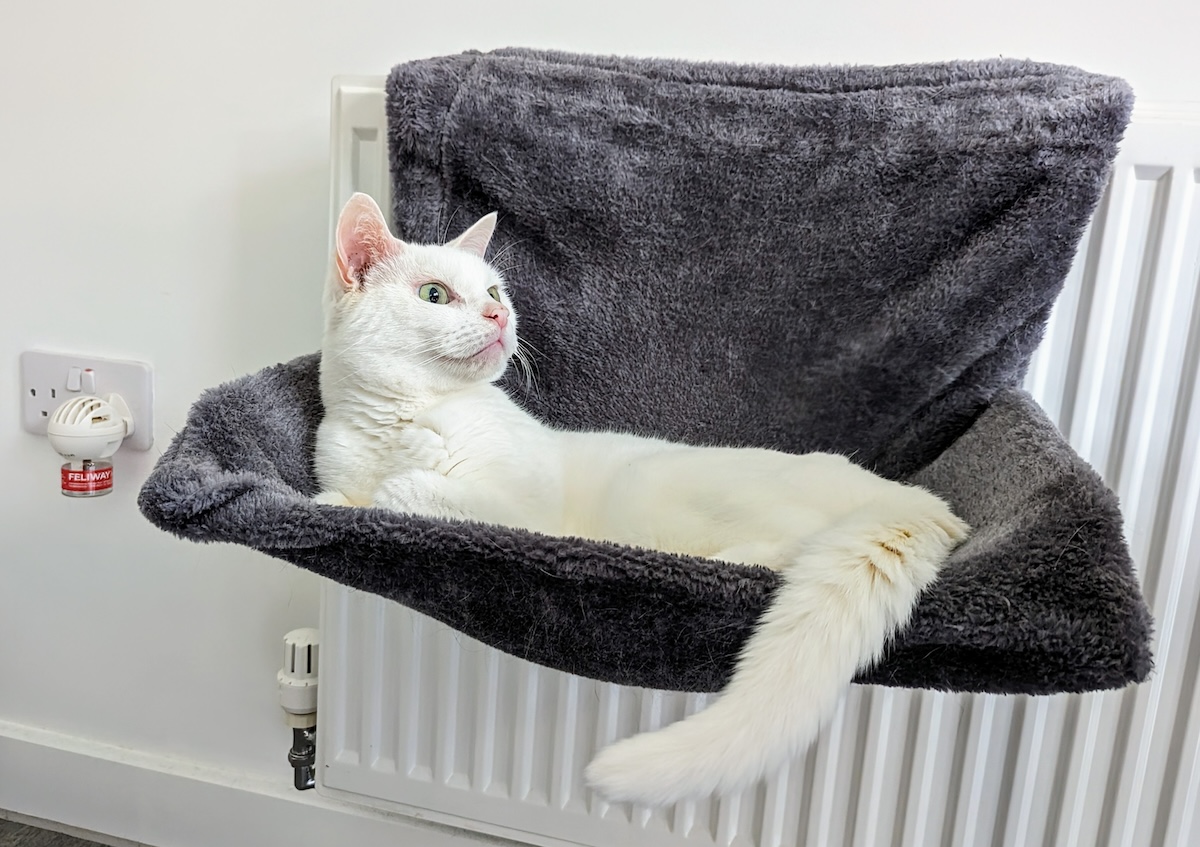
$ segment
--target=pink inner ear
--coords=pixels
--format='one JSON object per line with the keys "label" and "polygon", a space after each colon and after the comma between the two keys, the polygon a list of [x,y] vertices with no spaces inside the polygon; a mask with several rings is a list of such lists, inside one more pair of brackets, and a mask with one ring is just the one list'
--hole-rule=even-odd
{"label": "pink inner ear", "polygon": [[382,260],[398,254],[402,244],[392,236],[379,208],[371,198],[364,194],[354,194],[347,203],[340,216],[337,231],[337,264],[343,284],[349,288],[361,288],[368,270]]}

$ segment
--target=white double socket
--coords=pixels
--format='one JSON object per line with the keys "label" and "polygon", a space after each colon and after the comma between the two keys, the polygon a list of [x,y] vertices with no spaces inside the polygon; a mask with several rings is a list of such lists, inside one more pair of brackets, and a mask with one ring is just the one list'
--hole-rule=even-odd
{"label": "white double socket", "polygon": [[104,398],[113,393],[121,395],[132,413],[135,431],[123,441],[122,449],[148,450],[153,444],[153,371],[149,365],[141,362],[109,359],[96,356],[27,351],[20,356],[23,425],[25,429],[36,434],[46,435],[49,418],[59,406],[71,398],[90,394]]}

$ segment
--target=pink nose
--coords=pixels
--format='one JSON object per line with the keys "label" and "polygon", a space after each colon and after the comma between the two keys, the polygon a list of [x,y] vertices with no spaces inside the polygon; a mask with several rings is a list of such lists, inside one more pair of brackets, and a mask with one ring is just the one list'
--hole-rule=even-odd
{"label": "pink nose", "polygon": [[509,310],[501,304],[497,303],[490,303],[483,309],[483,317],[494,320],[501,329],[505,328],[508,322]]}

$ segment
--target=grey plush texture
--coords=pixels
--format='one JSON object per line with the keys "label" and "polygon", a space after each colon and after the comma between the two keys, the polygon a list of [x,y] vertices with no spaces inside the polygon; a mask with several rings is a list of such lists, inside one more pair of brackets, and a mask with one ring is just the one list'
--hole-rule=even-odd
{"label": "grey plush texture", "polygon": [[[511,50],[410,63],[395,68],[387,88],[398,235],[435,242],[490,210],[501,212],[498,243],[526,338],[537,352],[533,387],[512,376],[509,388],[522,404],[547,421],[578,428],[612,427],[693,442],[841,452],[888,476],[913,479],[945,496],[975,529],[881,663],[860,679],[884,684],[982,691],[1047,693],[1115,687],[1147,677],[1151,622],[1131,567],[1116,499],[1017,386],[1103,184],[1129,113],[1132,95],[1122,82],[1069,68],[1008,61],[894,68],[763,68],[570,56]],[[315,505],[310,456],[321,408],[312,355],[206,393],[142,490],[141,508],[155,524],[189,539],[244,544],[354,587],[392,598],[512,654],[589,677],[666,689],[719,690],[778,582],[773,572],[514,530]]]}

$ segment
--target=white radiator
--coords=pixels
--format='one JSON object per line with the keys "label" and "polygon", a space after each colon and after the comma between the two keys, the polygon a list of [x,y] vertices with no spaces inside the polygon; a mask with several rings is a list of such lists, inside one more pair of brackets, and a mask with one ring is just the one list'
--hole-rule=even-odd
{"label": "white radiator", "polygon": [[[1187,845],[1200,843],[1200,620],[1200,393],[1196,389],[1200,355],[1200,111],[1140,109],[1032,367],[1027,385],[1079,450],[1120,494],[1133,552],[1157,623],[1157,671],[1149,683],[1118,692],[1041,698],[956,695],[854,686],[816,745],[769,782],[742,794],[655,810],[607,804],[583,788],[580,771],[598,748],[636,730],[656,727],[702,707],[706,697],[631,689],[579,678],[513,659],[397,605],[329,584],[324,593],[319,781],[326,794],[493,834],[544,845],[1012,845]],[[332,151],[334,208],[356,189],[390,203],[382,78],[335,80]]]}

